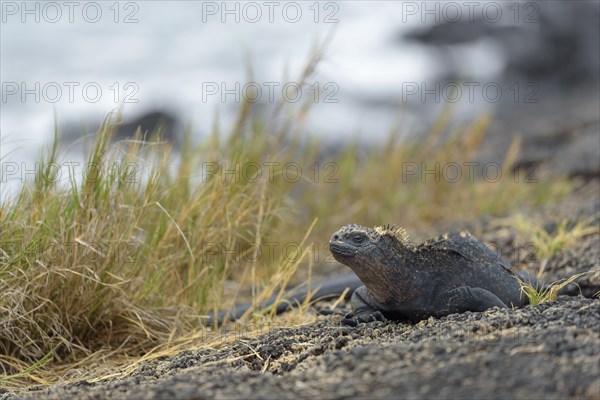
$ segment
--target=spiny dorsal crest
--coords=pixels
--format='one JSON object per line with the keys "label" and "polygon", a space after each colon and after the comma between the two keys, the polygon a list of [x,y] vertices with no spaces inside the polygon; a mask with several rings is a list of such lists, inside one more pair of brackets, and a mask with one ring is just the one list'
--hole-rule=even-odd
{"label": "spiny dorsal crest", "polygon": [[372,241],[377,241],[379,237],[379,236],[373,229],[359,225],[360,224],[350,224],[341,228],[339,231],[340,234],[348,234],[354,232],[361,232],[368,236]]}
{"label": "spiny dorsal crest", "polygon": [[412,246],[410,241],[409,236],[405,229],[401,227],[397,227],[393,225],[388,225],[386,226],[378,226],[374,228],[377,233],[381,236],[387,235],[392,237],[402,244],[406,246]]}

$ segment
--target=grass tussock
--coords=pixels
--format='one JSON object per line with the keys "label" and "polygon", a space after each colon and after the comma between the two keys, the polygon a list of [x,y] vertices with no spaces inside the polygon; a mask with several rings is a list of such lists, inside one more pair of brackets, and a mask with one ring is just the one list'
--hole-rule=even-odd
{"label": "grass tussock", "polygon": [[536,287],[535,285],[519,280],[522,292],[527,296],[530,305],[538,305],[548,301],[552,301],[557,299],[559,291],[568,285],[575,282],[579,278],[589,274],[598,272],[598,269],[594,269],[589,271],[573,275],[573,276],[553,282],[547,286],[543,287]]}
{"label": "grass tussock", "polygon": [[[135,139],[114,144],[110,139],[115,130],[115,114],[110,114],[99,127],[96,140],[88,154],[86,174],[72,170],[68,182],[56,180],[56,168],[39,168],[36,178],[0,207],[0,381],[7,387],[77,378],[88,375],[87,366],[149,354],[163,354],[186,344],[207,345],[202,317],[244,298],[257,303],[277,292],[282,297],[286,283],[310,278],[312,269],[328,269],[327,239],[343,224],[354,222],[370,225],[397,223],[410,228],[440,221],[504,212],[525,205],[537,205],[568,193],[570,184],[560,178],[532,183],[515,180],[509,172],[518,154],[519,140],[515,140],[502,165],[503,179],[483,179],[477,172],[470,178],[463,163],[474,159],[490,119],[484,116],[469,126],[449,132],[446,114],[421,142],[400,141],[397,132],[390,133],[387,144],[362,149],[356,142],[340,141],[333,151],[318,140],[301,136],[308,107],[291,110],[284,104],[270,117],[256,116],[249,104],[242,104],[233,132],[220,132],[217,126],[211,138],[195,146],[188,139],[177,155],[165,143]],[[64,165],[56,140],[48,153],[40,157],[40,166]],[[441,168],[454,163],[463,168],[461,177],[423,173],[424,169]],[[271,318],[272,310],[251,310],[245,318]],[[300,77],[303,82],[313,72],[315,60],[311,61]],[[302,168],[299,175],[290,169],[290,165]],[[255,175],[257,165],[263,176]]]}

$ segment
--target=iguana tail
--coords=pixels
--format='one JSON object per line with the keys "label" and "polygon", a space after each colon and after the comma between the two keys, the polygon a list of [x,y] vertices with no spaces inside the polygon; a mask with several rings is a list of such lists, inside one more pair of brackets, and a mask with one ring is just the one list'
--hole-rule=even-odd
{"label": "iguana tail", "polygon": [[[272,306],[277,302],[274,313],[279,314],[285,312],[295,304],[303,303],[310,291],[313,299],[321,299],[339,297],[347,289],[346,297],[350,297],[357,288],[362,285],[359,279],[353,272],[349,274],[341,275],[315,281],[308,287],[304,285],[288,290],[281,296],[274,295],[257,306],[257,309],[264,309]],[[209,326],[220,325],[228,321],[234,321],[240,318],[252,307],[252,303],[237,304],[230,310],[222,310],[208,315],[205,320],[205,325]]]}

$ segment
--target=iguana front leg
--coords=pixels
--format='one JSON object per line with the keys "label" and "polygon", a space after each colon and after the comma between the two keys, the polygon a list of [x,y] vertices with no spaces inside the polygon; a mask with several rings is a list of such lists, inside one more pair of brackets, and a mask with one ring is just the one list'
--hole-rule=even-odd
{"label": "iguana front leg", "polygon": [[356,326],[360,323],[365,323],[377,321],[387,322],[387,321],[381,312],[381,309],[379,304],[368,291],[365,286],[361,286],[355,290],[351,298],[351,304],[353,312],[345,315],[341,322],[343,325]]}
{"label": "iguana front leg", "polygon": [[434,312],[434,316],[442,316],[454,313],[459,313],[467,311],[483,311],[496,306],[502,308],[508,308],[506,304],[490,291],[476,287],[464,286],[442,292],[434,301],[434,305],[433,309],[438,311]]}

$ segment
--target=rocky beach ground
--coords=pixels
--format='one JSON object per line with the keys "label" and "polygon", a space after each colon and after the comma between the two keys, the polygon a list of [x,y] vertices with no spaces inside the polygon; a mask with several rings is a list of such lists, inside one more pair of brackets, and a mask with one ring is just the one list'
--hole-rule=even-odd
{"label": "rocky beach ground", "polygon": [[[340,313],[319,317],[317,322],[302,326],[273,327],[260,336],[246,338],[242,335],[235,341],[211,348],[184,351],[176,355],[144,362],[130,374],[95,382],[82,381],[48,387],[32,387],[19,393],[7,392],[0,396],[1,400],[26,399],[187,399],[220,398],[444,398],[598,399],[600,394],[600,271],[582,277],[578,282],[583,296],[561,296],[556,300],[515,310],[499,309],[450,315],[440,319],[431,318],[416,324],[404,322],[376,322],[355,327],[340,326]],[[545,267],[549,281],[598,268],[600,263],[600,235],[597,231],[549,258]],[[538,217],[548,220],[548,230],[561,214],[570,215],[573,221],[585,218],[591,226],[599,227],[600,203],[596,185],[583,191],[588,195],[573,197],[555,209],[538,210]],[[519,240],[515,231],[495,221],[465,223],[487,241],[501,245],[504,253]],[[510,260],[522,266],[528,255]]]}
{"label": "rocky beach ground", "polygon": [[291,398],[504,398],[551,399],[582,398],[597,399],[600,394],[599,368],[600,348],[600,300],[577,297],[562,297],[554,301],[517,310],[492,309],[485,312],[456,314],[439,319],[430,319],[414,325],[396,322],[363,324],[356,328],[339,326],[339,317],[328,317],[311,325],[278,329],[259,337],[240,341],[232,346],[217,350],[186,351],[170,358],[148,362],[129,376],[97,383],[80,382],[17,395],[4,395],[3,399],[27,398],[32,399],[108,399]]}

